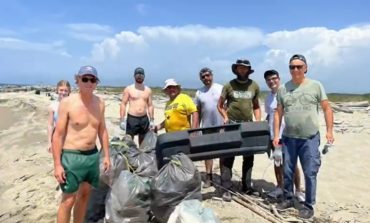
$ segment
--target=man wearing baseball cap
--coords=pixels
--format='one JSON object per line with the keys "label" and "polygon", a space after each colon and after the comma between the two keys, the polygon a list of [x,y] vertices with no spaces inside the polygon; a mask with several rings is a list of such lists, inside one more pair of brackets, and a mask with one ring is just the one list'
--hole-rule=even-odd
{"label": "man wearing baseball cap", "polygon": [[97,70],[91,66],[82,66],[75,76],[76,83],[80,91],[63,99],[60,103],[58,113],[58,118],[52,142],[54,165],[54,176],[60,184],[60,187],[63,192],[62,199],[58,211],[57,222],[70,222],[71,210],[74,209],[74,222],[83,222],[90,193],[91,186],[97,187],[99,182],[99,153],[96,144],[96,140],[98,137],[104,153],[103,166],[106,172],[110,167],[108,133],[106,128],[105,119],[105,104],[102,99],[93,94],[99,81]]}
{"label": "man wearing baseball cap", "polygon": [[293,197],[293,178],[298,156],[302,167],[305,179],[305,200],[304,205],[299,211],[299,217],[306,219],[313,217],[314,213],[313,206],[316,202],[317,175],[321,164],[319,148],[320,143],[319,122],[319,108],[321,107],[323,111],[326,123],[326,142],[331,144],[334,142],[333,131],[333,113],[323,86],[320,82],[306,78],[305,74],[307,73],[308,69],[306,58],[302,55],[296,54],[289,59],[289,68],[292,79],[280,87],[277,93],[277,109],[274,115],[274,136],[273,143],[274,147],[279,147],[280,124],[284,115],[285,127],[282,134],[282,139],[284,154],[284,201],[277,206],[278,209],[286,209],[294,206]]}
{"label": "man wearing baseball cap", "polygon": [[[253,114],[256,121],[261,121],[261,112],[258,99],[260,94],[260,90],[258,84],[249,78],[249,75],[254,72],[248,59],[239,59],[231,66],[232,72],[238,77],[224,85],[217,107],[223,118],[224,124],[248,122],[253,122]],[[222,186],[227,189],[222,196],[223,200],[227,201],[231,201],[231,195],[228,190],[232,188],[232,169],[235,157],[229,157],[225,158],[220,158],[221,182]],[[254,159],[254,155],[249,155],[247,156],[243,156],[242,177],[242,191],[248,194],[253,194],[256,192],[252,186],[252,171]],[[226,101],[227,108],[224,107]]]}
{"label": "man wearing baseball cap", "polygon": [[[141,144],[143,140],[145,135],[149,130],[154,128],[154,109],[152,101],[152,90],[148,86],[144,85],[145,73],[143,68],[139,67],[134,70],[134,75],[135,83],[128,86],[123,90],[122,100],[120,108],[120,117],[121,119],[120,128],[133,138],[134,138],[135,134],[139,136],[139,144]],[[126,119],[126,108],[128,102],[129,106]]]}

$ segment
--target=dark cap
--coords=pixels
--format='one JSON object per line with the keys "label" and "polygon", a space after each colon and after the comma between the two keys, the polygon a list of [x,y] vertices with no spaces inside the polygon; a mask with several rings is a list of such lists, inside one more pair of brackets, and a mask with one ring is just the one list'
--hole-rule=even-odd
{"label": "dark cap", "polygon": [[290,62],[297,59],[302,61],[307,65],[306,59],[303,55],[299,54],[296,54],[294,55],[290,58],[289,63],[292,63]]}
{"label": "dark cap", "polygon": [[139,67],[135,69],[134,74],[134,75],[139,74],[145,75],[144,69],[140,67]]}
{"label": "dark cap", "polygon": [[279,73],[275,70],[272,69],[270,70],[265,71],[264,76],[265,79],[270,76],[277,75],[279,78]]}
{"label": "dark cap", "polygon": [[205,67],[201,69],[199,73],[199,75],[201,75],[208,72],[211,74],[213,74],[211,69],[207,67]]}
{"label": "dark cap", "polygon": [[249,61],[250,60],[244,59],[238,59],[237,58],[236,63],[232,64],[232,71],[233,73],[238,75],[237,69],[236,71],[237,66],[242,66],[249,67],[250,69],[249,74],[253,73],[254,71],[255,70],[251,69],[251,65]]}

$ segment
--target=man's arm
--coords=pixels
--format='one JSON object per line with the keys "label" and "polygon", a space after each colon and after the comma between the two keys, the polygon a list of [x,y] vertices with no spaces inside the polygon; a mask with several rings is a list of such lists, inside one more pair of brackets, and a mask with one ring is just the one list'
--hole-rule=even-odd
{"label": "man's arm", "polygon": [[220,96],[220,97],[217,104],[217,108],[219,112],[220,113],[224,120],[224,124],[228,124],[229,121],[227,113],[224,107],[225,99],[224,97]]}
{"label": "man's arm", "polygon": [[47,130],[48,138],[48,147],[47,149],[50,154],[52,152],[51,148],[52,148],[51,142],[52,144],[52,139],[54,124],[54,117],[53,119],[54,114],[53,114],[54,112],[51,106],[49,107],[48,116]]}
{"label": "man's arm", "polygon": [[123,92],[122,95],[122,99],[120,109],[120,119],[121,121],[125,118],[126,114],[126,106],[128,102],[129,98],[129,90],[128,88],[130,87],[126,87]]}
{"label": "man's arm", "polygon": [[283,109],[282,105],[278,104],[275,112],[274,113],[274,122],[273,120],[274,126],[273,124],[274,136],[273,143],[274,147],[278,147],[280,138],[279,139],[280,134],[280,130],[281,122],[283,115]]}
{"label": "man's arm", "polygon": [[151,121],[154,121],[154,108],[152,98],[152,93],[151,89],[149,89],[148,104],[148,114]]}
{"label": "man's arm", "polygon": [[253,99],[252,102],[253,107],[253,111],[255,118],[256,121],[261,121],[261,111],[258,98],[257,97]]}
{"label": "man's arm", "polygon": [[104,162],[103,160],[104,170],[106,171],[109,169],[110,165],[109,145],[109,138],[108,133],[106,128],[105,119],[105,105],[104,101],[101,101],[101,118],[98,130],[98,137],[104,153]]}
{"label": "man's arm", "polygon": [[57,122],[53,136],[52,145],[52,149],[54,164],[54,175],[58,182],[60,183],[64,183],[65,181],[65,173],[61,163],[61,154],[64,141],[67,130],[68,118],[68,100],[62,100],[59,105],[58,112],[58,118]]}
{"label": "man's arm", "polygon": [[199,128],[199,116],[198,111],[194,111],[196,112],[191,113],[191,121],[192,119],[191,124],[191,128]]}
{"label": "man's arm", "polygon": [[320,103],[323,110],[326,124],[326,138],[329,143],[333,143],[334,142],[333,129],[333,112],[330,105],[328,100],[322,100],[321,103]]}
{"label": "man's arm", "polygon": [[201,114],[201,106],[197,105],[197,109],[198,121],[198,127],[200,126],[201,120],[201,116],[200,118]]}

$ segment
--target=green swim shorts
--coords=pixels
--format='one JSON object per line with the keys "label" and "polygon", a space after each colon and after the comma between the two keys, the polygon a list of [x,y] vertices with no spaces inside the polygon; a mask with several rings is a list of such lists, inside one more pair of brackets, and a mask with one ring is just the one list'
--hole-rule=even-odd
{"label": "green swim shorts", "polygon": [[80,150],[63,149],[61,158],[63,167],[66,175],[66,179],[65,183],[59,185],[64,193],[73,193],[77,191],[81,182],[87,182],[93,186],[93,187],[97,187],[99,183],[99,153],[96,147],[94,149],[86,151]]}

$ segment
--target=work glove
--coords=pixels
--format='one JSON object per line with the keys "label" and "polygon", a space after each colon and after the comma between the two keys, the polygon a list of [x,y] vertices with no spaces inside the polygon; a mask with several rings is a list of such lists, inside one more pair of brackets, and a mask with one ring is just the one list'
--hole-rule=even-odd
{"label": "work glove", "polygon": [[121,130],[126,131],[126,124],[127,122],[125,118],[122,120],[121,119],[120,126]]}
{"label": "work glove", "polygon": [[154,130],[155,128],[154,119],[151,119],[150,121],[149,128],[150,130]]}
{"label": "work glove", "polygon": [[283,164],[283,160],[282,147],[280,146],[276,147],[275,146],[273,153],[272,157],[273,157],[275,165],[276,166],[278,167],[282,165]]}

